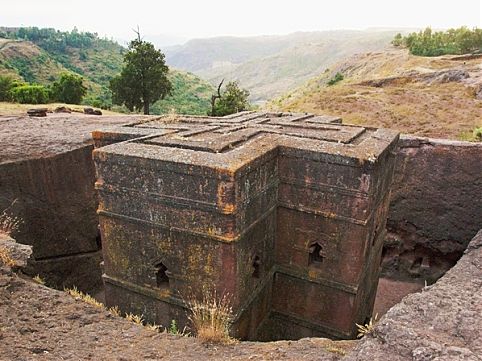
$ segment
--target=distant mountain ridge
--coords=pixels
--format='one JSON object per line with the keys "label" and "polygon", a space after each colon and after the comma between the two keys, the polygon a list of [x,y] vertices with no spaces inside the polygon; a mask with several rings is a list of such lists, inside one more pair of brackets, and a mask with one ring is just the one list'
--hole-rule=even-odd
{"label": "distant mountain ridge", "polygon": [[286,35],[246,37],[222,37],[191,40],[181,46],[169,47],[165,49],[167,63],[177,68],[190,71],[206,79],[215,85],[222,79],[231,80],[239,80],[242,87],[251,91],[251,101],[262,103],[302,84],[307,80],[323,71],[333,63],[357,53],[382,50],[388,47],[395,34],[401,30],[392,29],[388,30],[345,30],[314,32],[299,32]]}

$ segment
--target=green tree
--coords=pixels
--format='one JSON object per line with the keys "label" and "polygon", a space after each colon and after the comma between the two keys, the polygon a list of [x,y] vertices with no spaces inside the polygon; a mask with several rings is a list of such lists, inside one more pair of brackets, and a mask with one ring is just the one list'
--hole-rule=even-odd
{"label": "green tree", "polygon": [[343,80],[344,78],[343,74],[339,72],[337,72],[333,78],[328,81],[328,86],[330,86],[334,85],[339,82]]}
{"label": "green tree", "polygon": [[87,89],[83,83],[83,79],[81,76],[71,73],[62,73],[59,80],[53,83],[52,88],[52,95],[55,100],[71,104],[80,104],[82,98],[86,95]]}
{"label": "green tree", "polygon": [[403,38],[398,33],[391,43],[396,46],[404,46],[408,48],[413,55],[426,56],[438,56],[448,54],[461,54],[475,52],[482,52],[482,29],[477,28],[471,29],[466,27],[462,27],[455,29],[450,29],[446,31],[433,31],[429,26],[426,29],[417,33],[411,33]]}
{"label": "green tree", "polygon": [[14,89],[15,84],[14,80],[11,77],[7,76],[0,76],[0,101],[10,101],[11,99],[11,91],[13,87]]}
{"label": "green tree", "polygon": [[394,38],[391,43],[396,47],[398,47],[402,45],[403,43],[403,38],[401,34],[402,33],[397,33],[395,37]]}
{"label": "green tree", "polygon": [[110,88],[112,92],[112,100],[114,104],[122,105],[123,104],[131,111],[135,110],[138,111],[143,110],[144,114],[149,114],[150,104],[171,94],[172,87],[170,82],[167,77],[169,69],[165,62],[165,56],[160,50],[156,50],[152,44],[142,40],[138,32],[138,38],[132,41],[128,47],[128,51],[124,56],[124,66],[120,74],[110,81]]}
{"label": "green tree", "polygon": [[246,90],[239,87],[239,83],[236,81],[230,81],[226,86],[224,92],[220,96],[216,96],[219,100],[215,103],[213,115],[218,116],[223,116],[246,110],[248,110],[250,106],[248,99],[250,93]]}

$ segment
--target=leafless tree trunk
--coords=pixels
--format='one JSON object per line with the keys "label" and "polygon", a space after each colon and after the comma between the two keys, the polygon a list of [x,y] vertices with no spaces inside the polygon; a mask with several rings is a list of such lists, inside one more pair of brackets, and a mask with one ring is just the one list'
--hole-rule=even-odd
{"label": "leafless tree trunk", "polygon": [[220,90],[222,85],[224,81],[224,79],[222,79],[222,80],[218,86],[217,90],[217,94],[213,94],[211,98],[211,114],[209,115],[214,116],[215,114],[215,103],[216,99],[222,98],[221,97],[221,95]]}

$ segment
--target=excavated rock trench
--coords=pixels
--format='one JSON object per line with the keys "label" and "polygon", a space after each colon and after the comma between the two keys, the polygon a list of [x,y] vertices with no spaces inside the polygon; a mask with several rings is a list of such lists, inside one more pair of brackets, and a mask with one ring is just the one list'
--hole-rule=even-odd
{"label": "excavated rock trench", "polygon": [[[113,315],[104,309],[90,305],[63,292],[43,286],[12,272],[11,268],[0,265],[0,338],[2,342],[0,352],[0,360],[131,360],[224,360],[228,359],[245,360],[391,360],[428,360],[449,361],[482,359],[481,329],[482,319],[482,229],[469,245],[464,255],[453,268],[433,285],[425,287],[420,292],[409,295],[387,312],[376,325],[372,332],[359,341],[335,341],[319,338],[310,338],[297,341],[259,342],[242,342],[231,345],[214,345],[204,344],[196,338],[157,332]],[[17,260],[29,252],[20,250],[13,253]]]}
{"label": "excavated rock trench", "polygon": [[[92,148],[90,132],[100,127],[131,122],[133,117],[50,116],[41,120],[22,117],[0,117],[2,156],[0,160],[0,210],[22,218],[23,222],[13,235],[20,243],[33,245],[33,254],[24,271],[32,276],[39,273],[49,285],[59,288],[76,286],[89,293],[97,293],[101,286],[99,262],[100,257],[96,213],[96,200],[93,184],[95,176],[90,155]],[[390,310],[379,324],[384,336],[370,341],[369,336],[357,347],[358,353],[368,355],[369,347],[389,350],[383,342],[395,342],[390,335],[391,329],[399,327],[397,318],[421,310],[411,300],[434,299],[446,291],[429,292],[432,288],[423,287],[425,281],[431,284],[451,268],[461,256],[470,239],[482,225],[482,208],[473,198],[482,191],[482,146],[478,144],[417,138],[404,135],[400,142],[388,224],[389,236],[384,251],[382,274],[374,313],[383,314],[406,295],[421,290]],[[1,337],[10,341],[32,344],[47,342],[50,348],[43,349],[39,346],[20,347],[17,354],[2,346],[5,359],[62,359],[53,340],[62,338],[66,359],[121,359],[122,351],[128,344],[140,350],[137,355],[125,353],[125,359],[170,357],[176,359],[176,353],[170,352],[172,342],[181,348],[182,359],[190,359],[186,349],[192,348],[192,359],[201,354],[207,358],[266,359],[339,359],[353,344],[348,343],[338,347],[323,339],[309,339],[296,342],[256,343],[243,343],[233,346],[211,349],[190,338],[153,334],[104,312],[70,299],[63,293],[44,288],[3,269],[0,287],[3,296]],[[437,354],[438,359],[478,359],[480,350],[469,345],[467,349],[447,351],[441,342],[440,349],[431,344],[415,352],[411,359],[436,359],[424,355]],[[88,338],[93,350],[80,350],[71,331],[53,326],[58,321],[70,330],[80,330],[85,326],[92,325]],[[450,283],[466,272],[469,264],[466,255],[448,275],[435,285]],[[436,302],[441,313],[446,308],[461,307],[455,293],[442,297],[444,303]],[[40,319],[39,327],[24,331],[20,325],[28,319],[37,319],[35,310],[49,309]],[[71,319],[57,310],[64,307],[86,315]],[[480,291],[480,274],[473,274],[467,286]],[[480,263],[480,250],[473,244],[470,258]],[[466,298],[473,303],[466,309],[480,310],[480,299]],[[464,327],[465,313],[450,312]],[[12,305],[12,298],[26,301],[18,305]],[[162,350],[154,350],[150,342],[158,343]],[[400,359],[410,359],[408,354],[400,351]],[[109,357],[109,351],[119,350],[118,356]],[[41,324],[52,319],[47,331]],[[28,294],[40,295],[35,302]],[[124,339],[124,346],[113,338]],[[55,332],[66,333],[63,338]],[[471,334],[479,334],[472,328]]]}

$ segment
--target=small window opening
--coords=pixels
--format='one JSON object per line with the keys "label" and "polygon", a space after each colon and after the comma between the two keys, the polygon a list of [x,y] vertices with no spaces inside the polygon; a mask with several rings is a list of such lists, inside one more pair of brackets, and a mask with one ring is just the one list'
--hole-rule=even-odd
{"label": "small window opening", "polygon": [[100,229],[98,227],[96,238],[96,245],[99,250],[103,249],[102,248],[102,242]]}
{"label": "small window opening", "polygon": [[253,269],[252,277],[255,278],[259,278],[260,276],[260,268],[261,262],[259,256],[256,255],[254,258],[252,265]]}
{"label": "small window opening", "polygon": [[162,263],[160,263],[156,266],[157,270],[156,277],[156,281],[157,287],[161,288],[168,287],[169,285],[169,273],[167,267]]}
{"label": "small window opening", "polygon": [[380,224],[378,224],[375,229],[373,236],[372,242],[372,246],[374,246],[376,241],[377,241],[378,235],[379,237],[380,228]]}
{"label": "small window opening", "polygon": [[322,246],[317,242],[310,245],[309,250],[309,265],[320,265],[323,261],[324,257],[322,252],[323,252]]}

